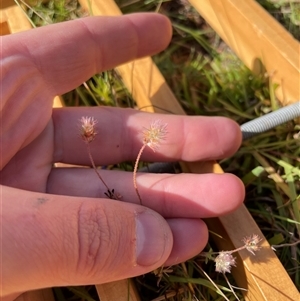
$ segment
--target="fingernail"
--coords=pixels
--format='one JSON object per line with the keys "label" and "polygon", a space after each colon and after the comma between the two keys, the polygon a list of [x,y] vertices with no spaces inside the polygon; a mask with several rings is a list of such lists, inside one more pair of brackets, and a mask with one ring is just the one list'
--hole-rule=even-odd
{"label": "fingernail", "polygon": [[167,228],[163,219],[163,218],[155,214],[150,211],[145,211],[136,215],[136,221],[136,246],[137,264],[143,266],[150,266],[158,262],[166,252],[167,242],[171,243],[170,238],[172,239],[171,231]]}

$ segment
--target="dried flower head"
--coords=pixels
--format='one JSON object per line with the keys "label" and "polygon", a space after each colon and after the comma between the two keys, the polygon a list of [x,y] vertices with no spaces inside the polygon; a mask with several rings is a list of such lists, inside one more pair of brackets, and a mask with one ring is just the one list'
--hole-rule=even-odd
{"label": "dried flower head", "polygon": [[93,141],[97,133],[95,129],[95,124],[96,126],[97,122],[93,117],[82,117],[80,120],[80,132],[81,136],[86,143],[89,143]]}
{"label": "dried flower head", "polygon": [[258,243],[262,240],[258,235],[254,234],[252,236],[246,237],[243,239],[243,243],[244,243],[246,249],[254,255],[256,254],[254,253],[260,249],[260,247],[258,245]]}
{"label": "dried flower head", "polygon": [[151,123],[149,128],[146,128],[143,132],[143,143],[149,147],[155,152],[158,148],[160,143],[161,143],[161,140],[164,140],[167,133],[167,123],[163,124],[160,120],[155,120],[155,121]]}
{"label": "dried flower head", "polygon": [[215,261],[215,268],[216,272],[225,273],[229,273],[231,272],[231,268],[232,266],[236,266],[236,263],[235,259],[230,252],[222,251],[221,251],[214,261]]}

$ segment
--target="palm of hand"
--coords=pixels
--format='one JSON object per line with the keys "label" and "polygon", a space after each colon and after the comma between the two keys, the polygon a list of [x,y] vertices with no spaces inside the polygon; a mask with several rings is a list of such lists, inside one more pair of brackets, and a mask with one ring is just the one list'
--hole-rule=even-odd
{"label": "palm of hand", "polygon": [[2,145],[2,158],[0,175],[2,184],[13,187],[35,191],[46,192],[47,179],[52,166],[54,143],[54,131],[52,119],[52,103],[53,95],[46,84],[43,76],[34,63],[24,56],[10,56],[11,62],[8,64],[4,61],[2,68],[7,83],[3,84],[3,100],[4,108],[2,112],[2,131],[0,144]]}

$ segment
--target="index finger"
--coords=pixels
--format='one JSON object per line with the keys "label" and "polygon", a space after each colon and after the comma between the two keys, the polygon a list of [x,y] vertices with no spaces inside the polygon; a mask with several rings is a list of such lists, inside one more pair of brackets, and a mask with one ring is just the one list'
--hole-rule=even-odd
{"label": "index finger", "polygon": [[43,79],[54,95],[59,95],[71,90],[81,84],[95,73],[110,69],[120,64],[142,57],[152,55],[164,49],[168,44],[171,38],[172,31],[170,21],[165,17],[161,15],[153,13],[139,13],[129,15],[109,17],[105,16],[97,17],[88,17],[43,27],[18,34],[18,44],[16,48],[15,43],[15,39],[16,35],[7,36],[2,50],[5,57],[5,51],[11,55],[14,50],[16,55],[28,57],[36,66],[41,73]]}

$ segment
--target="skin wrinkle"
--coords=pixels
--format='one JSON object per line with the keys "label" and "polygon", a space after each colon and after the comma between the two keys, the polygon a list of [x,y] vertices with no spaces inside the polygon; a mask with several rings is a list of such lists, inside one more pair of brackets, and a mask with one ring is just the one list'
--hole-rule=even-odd
{"label": "skin wrinkle", "polygon": [[[53,143],[54,147],[53,156],[52,162],[54,163],[59,162],[63,162],[63,156],[64,152],[63,149],[64,147],[62,131],[59,130],[61,126],[60,125],[60,119],[61,119],[59,114],[58,114],[53,115],[52,113],[53,127]],[[58,145],[61,146],[63,147],[58,147]],[[50,177],[51,171],[49,175]],[[59,141],[61,142],[56,142]],[[48,188],[47,190],[48,193]],[[49,181],[49,177],[48,178]],[[48,183],[47,186],[48,187]]]}
{"label": "skin wrinkle", "polygon": [[[11,98],[11,96],[15,90],[15,85],[19,83],[15,83],[15,76],[10,77],[10,74],[14,72],[14,67],[16,59],[14,58],[19,56],[21,55],[14,55],[14,56],[2,58],[1,63],[1,91],[5,90],[5,94],[3,95],[2,93],[2,99],[1,104],[0,102],[1,107],[0,109],[3,110],[7,101],[4,100]],[[18,67],[19,68],[19,72],[21,71],[22,63],[20,63]],[[24,74],[24,78],[28,78],[28,76],[25,72]],[[28,73],[28,69],[27,72]]]}
{"label": "skin wrinkle", "polygon": [[[163,211],[163,215],[167,218],[170,217],[174,217],[178,215],[176,213],[175,215],[177,204],[177,202],[173,203],[175,202],[169,201],[168,203],[168,199],[170,199],[172,195],[172,191],[173,189],[171,185],[172,183],[172,181],[164,181],[163,179],[162,183],[162,187],[163,191],[162,195],[163,207],[161,208],[165,208],[169,209],[167,211]],[[176,177],[177,176],[173,175],[167,178],[165,178],[169,180]],[[186,189],[186,187],[183,188]]]}
{"label": "skin wrinkle", "polygon": [[[38,191],[44,192],[46,188],[46,182],[48,178],[49,174],[51,170],[51,165],[46,163],[42,159],[41,161],[39,156],[34,156],[29,162],[23,159],[25,158],[33,152],[36,153],[44,153],[45,157],[48,157],[48,163],[51,159],[52,149],[52,144],[48,145],[47,146],[48,138],[52,137],[52,124],[48,122],[48,125],[40,135],[30,144],[25,147],[16,154],[10,161],[2,171],[2,184],[17,187],[21,189],[29,190]],[[33,171],[38,172],[40,171],[40,175],[38,178],[30,176]]]}
{"label": "skin wrinkle", "polygon": [[[89,245],[87,254],[88,260],[88,267],[89,266],[91,266],[91,271],[96,269],[95,268],[97,259],[102,252],[101,251],[102,247],[101,247],[104,235],[100,234],[101,233],[101,229],[98,224],[98,222],[93,220],[93,217],[92,219],[93,223],[91,232],[90,230],[89,233],[89,240],[88,245]],[[109,236],[106,241],[110,241],[110,234]],[[94,263],[92,264],[89,263],[91,261]],[[87,272],[89,273],[87,274],[93,274],[91,273]],[[94,272],[93,275],[94,277]]]}
{"label": "skin wrinkle", "polygon": [[[103,71],[103,69],[112,68],[109,66],[105,67],[104,63],[106,60],[110,61],[113,59],[109,57],[112,52],[104,48],[108,47],[105,43],[101,46],[99,39],[101,36],[105,36],[105,33],[103,32],[97,35],[93,31],[93,24],[90,25],[90,19],[88,22],[84,19],[80,19],[75,21],[76,22],[81,25],[78,30],[79,32],[78,36],[81,35],[88,36],[90,42],[96,46],[94,47],[89,47],[89,50],[94,49],[94,53],[92,54],[93,58],[92,62],[96,61],[96,63],[92,63],[88,65],[89,73],[94,73],[94,74],[100,70]],[[141,51],[137,51],[136,49],[139,44],[138,41],[139,41],[137,31],[135,27],[133,22],[129,18],[122,20],[122,25],[125,20],[131,22],[127,24],[132,24],[132,27],[136,33],[130,36],[130,40],[135,40],[129,47],[131,48],[125,48],[121,51],[126,52],[128,58],[133,56],[127,53],[131,53],[137,54]],[[85,74],[87,72],[86,67],[84,70]],[[108,29],[111,26],[109,21]],[[119,29],[123,31],[123,26]],[[114,43],[110,40],[110,44]],[[103,54],[107,53],[107,57]],[[100,55],[96,52],[101,52]],[[81,69],[80,65],[77,67]],[[84,31],[80,32],[80,29]],[[74,67],[74,61],[72,66]],[[94,18],[99,18],[98,16]],[[92,71],[89,70],[92,68]]]}
{"label": "skin wrinkle", "polygon": [[[55,43],[47,48],[43,47],[43,44],[40,44],[40,40],[37,40],[36,36],[28,32],[23,33],[21,37],[20,35],[20,40],[24,46],[22,49],[25,48],[27,56],[31,61],[34,65],[40,75],[43,79],[43,81],[50,91],[53,98],[56,94],[61,94],[67,91],[57,90],[57,86],[55,83],[56,78],[52,79],[55,73],[61,74],[62,72],[59,68],[67,63],[60,61],[62,57],[65,61],[66,54],[62,50],[62,54],[58,57],[56,49],[61,48],[61,44],[66,44],[68,41],[69,45],[72,37],[68,33],[68,29],[70,29],[70,24],[65,25],[67,32],[60,31],[59,34],[61,37],[61,43]],[[48,70],[48,65],[43,58],[41,54],[44,50],[49,57],[50,50],[52,53],[53,64],[57,65],[56,70],[51,66],[52,70],[51,76],[45,76],[49,73]],[[49,32],[49,28],[45,27],[38,30],[44,31],[46,36]],[[33,36],[31,44],[26,43],[29,36]],[[62,25],[60,24],[59,23],[51,26],[60,29]],[[80,29],[82,29],[82,26],[78,26],[78,31],[80,36]],[[89,66],[95,68],[94,63]],[[73,67],[75,62],[71,61],[71,63]],[[82,65],[81,60],[79,63],[81,67]],[[79,22],[84,23],[77,20],[73,22]],[[91,47],[87,48],[90,52]],[[73,37],[74,35],[73,31],[72,33]],[[66,48],[70,48],[69,46]],[[71,88],[68,89],[71,90]]]}
{"label": "skin wrinkle", "polygon": [[78,250],[77,255],[78,253],[76,268],[76,272],[79,273],[80,273],[81,261],[83,249],[82,251],[82,242],[81,225],[81,216],[80,212],[82,211],[83,201],[78,208],[77,217],[77,236],[78,246]]}
{"label": "skin wrinkle", "polygon": [[175,177],[175,175],[165,175],[165,177],[160,179],[154,183],[149,187],[146,188],[155,191],[160,191],[159,200],[157,196],[157,202],[160,204],[161,208],[167,208],[167,211],[163,210],[161,214],[165,217],[172,216],[173,214],[173,203],[167,200],[169,199],[173,189],[170,184],[172,183],[171,179]]}
{"label": "skin wrinkle", "polygon": [[[30,59],[34,64],[36,68],[36,69],[42,78],[43,78],[44,86],[48,88],[49,94],[53,98],[57,95],[62,94],[68,91],[60,91],[62,92],[58,94],[56,86],[54,84],[55,80],[54,82],[51,77],[45,76],[48,74],[47,69],[47,64],[46,64],[43,56],[39,55],[40,50],[41,51],[43,44],[40,44],[39,41],[36,41],[36,48],[32,49],[33,47],[33,43],[29,44],[25,43],[26,48],[28,51],[28,56]],[[57,66],[64,65],[57,62],[55,62]],[[38,54],[36,56],[35,53],[36,49],[38,50]],[[56,51],[52,49],[52,53],[56,53]],[[57,24],[58,28],[62,25],[61,24]],[[53,44],[58,48],[58,46],[60,46],[61,45]],[[56,57],[60,57],[57,54]],[[47,30],[46,26],[44,29]],[[30,50],[29,48],[30,45]]]}
{"label": "skin wrinkle", "polygon": [[[162,208],[168,208],[168,211],[169,213],[172,212],[172,206],[168,205],[170,206],[166,205],[168,204],[168,196],[167,198],[169,191],[165,189],[167,188],[165,187],[169,186],[165,184],[167,183],[161,179],[161,180],[157,182],[152,186],[155,192],[155,188],[158,188],[158,191],[162,191],[161,195],[160,193],[159,203],[160,203]],[[163,209],[162,214],[163,216],[167,217],[166,213]],[[168,179],[172,178],[172,176],[169,176]]]}
{"label": "skin wrinkle", "polygon": [[134,55],[132,56],[135,57],[139,57],[139,52],[140,54],[139,47],[139,43],[138,43],[140,39],[139,38],[138,30],[137,30],[136,26],[133,21],[129,18],[127,18],[128,25],[129,23],[134,30],[134,33],[131,38],[135,40],[134,41],[132,44],[131,49],[134,49],[135,51]]}
{"label": "skin wrinkle", "polygon": [[[94,44],[95,46],[90,48],[94,50],[93,53],[93,60],[95,63],[96,64],[92,64],[92,69],[93,67],[91,74],[95,74],[100,70],[104,70],[102,69],[104,58],[105,60],[104,55],[102,48],[98,46],[98,42],[97,44],[96,39],[95,33],[92,32],[90,28],[83,20],[84,19],[80,19],[76,20],[82,25],[82,28],[85,32],[89,38],[93,45]],[[98,51],[98,55],[97,53]]]}
{"label": "skin wrinkle", "polygon": [[[17,154],[18,147],[20,151],[21,150],[29,144],[35,137],[31,137],[33,138],[29,141],[23,140],[20,139],[19,130],[24,130],[26,123],[25,124],[25,125],[21,124],[21,120],[20,122],[15,124],[14,127],[17,130],[11,129],[7,135],[6,133],[6,137],[1,137],[1,139],[0,143],[3,145],[9,145],[11,154],[10,153],[10,157],[7,157],[8,151],[2,149],[2,160],[0,168],[1,171],[13,157]],[[31,115],[29,111],[31,110],[27,110],[29,116],[30,115]],[[30,129],[29,132],[31,132]]]}
{"label": "skin wrinkle", "polygon": [[[215,123],[212,123],[212,128],[211,128],[215,134],[212,134],[214,138],[215,136],[217,140],[217,145],[222,145],[222,143],[220,143],[221,139],[220,137],[220,133],[217,128]],[[224,148],[219,148],[219,152],[220,151],[217,157],[223,158],[225,153],[223,149]]]}
{"label": "skin wrinkle", "polygon": [[[49,166],[48,164],[48,171],[46,179],[44,186],[43,192],[44,190],[44,192],[48,190],[47,189],[50,173],[51,175],[52,166]],[[52,119],[48,125],[49,128],[50,126],[50,132],[52,129],[52,137],[53,139],[54,140],[54,134],[53,136],[54,131],[54,127]],[[47,164],[45,163],[41,164],[38,166],[42,169],[43,168],[47,168]],[[53,151],[54,141],[53,141],[52,146],[52,147],[51,153],[55,152]],[[47,126],[46,129],[47,131]],[[52,128],[51,126],[52,124]]]}
{"label": "skin wrinkle", "polygon": [[[103,248],[103,243],[100,250],[100,247],[97,254],[95,257],[95,262],[94,267],[89,274],[93,277],[97,277],[99,270],[108,270],[112,272],[108,277],[113,277],[113,267],[119,263],[120,267],[123,261],[128,262],[132,262],[132,258],[129,259],[124,256],[124,251],[129,255],[126,257],[133,255],[132,252],[128,252],[128,248],[126,246],[130,240],[128,237],[123,235],[123,233],[127,234],[127,231],[123,231],[125,227],[123,218],[119,214],[119,209],[117,208],[113,212],[110,210],[106,212],[104,208],[103,214],[104,212],[105,227],[100,221],[103,219],[98,219],[100,225],[101,241],[105,238],[105,244],[104,242],[105,251]],[[102,253],[109,249],[109,260],[102,260]],[[119,246],[124,246],[123,248],[117,249],[114,248],[112,243],[117,241]],[[100,260],[100,257],[103,264],[100,269],[97,262]],[[116,271],[115,275],[119,278],[120,271]],[[102,229],[108,229],[108,231],[102,231]],[[130,221],[130,217],[126,220]],[[111,232],[112,229],[115,232]],[[132,233],[129,230],[128,233]],[[110,202],[115,202],[114,200]]]}
{"label": "skin wrinkle", "polygon": [[[13,95],[17,93],[21,88],[26,89],[23,86],[26,81],[30,78],[32,78],[32,75],[36,73],[26,64],[22,63],[22,55],[20,60],[18,57],[16,58],[15,57],[11,59],[9,58],[3,60],[7,62],[9,68],[5,68],[7,63],[5,63],[0,67],[7,69],[7,71],[1,80],[2,88],[4,87],[4,95],[2,95],[1,108],[2,111],[6,110],[8,104],[10,106],[9,100],[13,99]],[[11,73],[13,75],[15,67],[19,68],[18,69],[19,74],[17,78],[14,76],[10,76]],[[25,107],[27,107],[27,102],[23,102]],[[23,108],[23,107],[20,107],[20,113]],[[25,99],[23,97],[19,99]],[[10,113],[10,119],[11,117],[11,111]]]}
{"label": "skin wrinkle", "polygon": [[[39,111],[40,106],[38,106],[39,101],[39,97],[40,91],[45,89],[42,85],[34,84],[35,82],[36,76],[31,76],[36,73],[31,69],[29,63],[29,69],[27,66],[27,62],[25,65],[21,63],[20,65],[25,67],[22,68],[18,67],[19,72],[21,72],[21,77],[17,77],[17,81],[11,81],[15,86],[13,93],[10,95],[9,100],[13,99],[17,99],[22,101],[10,101],[5,105],[3,114],[2,123],[6,125],[5,132],[6,130],[6,137],[2,137],[1,142],[4,145],[10,145],[10,148],[15,149],[19,148],[21,149],[30,143],[38,134],[39,128],[27,129],[30,135],[19,135],[19,132],[24,130],[27,126],[28,122],[26,115],[30,118],[33,116],[41,116],[39,115],[35,115],[36,107]],[[23,112],[22,118],[20,118],[20,115],[14,116],[11,113],[12,109],[18,104],[18,112]],[[17,59],[12,61],[12,65],[10,69],[14,70],[13,66],[16,65],[19,60],[19,56],[17,56]],[[3,166],[0,167],[3,168],[5,163],[11,158],[4,158],[8,152],[4,151]],[[32,138],[29,140],[25,140],[21,141],[20,137],[27,137],[25,136]],[[27,89],[29,83],[33,85],[34,89]],[[5,143],[5,140],[9,140],[9,143]],[[12,86],[9,83],[7,86],[8,87]],[[26,75],[23,71],[27,71]],[[30,74],[31,75],[30,82],[29,81]],[[31,99],[31,103],[27,101]],[[10,128],[12,124],[13,124],[13,128]],[[17,142],[13,144],[12,141]],[[26,88],[28,92],[26,94]],[[37,133],[34,135],[32,134]]]}
{"label": "skin wrinkle", "polygon": [[[119,231],[115,233],[111,233],[113,234],[110,236],[117,237],[118,245],[123,246],[131,243],[131,236],[129,239],[128,237],[123,235],[127,231],[124,231],[124,226],[122,218],[120,214],[115,214],[114,217],[114,225],[118,225]],[[121,266],[124,261],[133,265],[134,265],[136,259],[134,255],[134,252],[128,252],[128,248],[121,247],[115,255],[112,263],[113,265],[118,264]],[[109,270],[112,270],[112,267],[109,267]],[[128,231],[129,234],[132,231]],[[113,248],[112,244],[110,247]],[[136,234],[135,231],[134,234]],[[134,258],[131,257],[134,256]]]}
{"label": "skin wrinkle", "polygon": [[[171,201],[168,202],[168,198],[170,201],[171,196],[173,192],[173,189],[171,185],[171,181],[167,181],[163,180],[162,183],[162,187],[163,193],[161,193],[162,197],[163,198],[159,201],[163,204],[162,208],[166,208],[168,209],[167,212],[163,211],[163,215],[167,217],[172,216],[176,216],[175,211],[176,213],[176,209],[177,204],[175,204]],[[170,179],[177,177],[174,175],[169,175],[171,176],[164,178],[167,180],[172,180]],[[168,204],[169,202],[169,206]]]}
{"label": "skin wrinkle", "polygon": [[[108,249],[109,251],[108,253],[110,254],[109,259],[111,260],[104,260],[103,263],[102,269],[108,270],[112,270],[112,266],[116,263],[114,261],[118,258],[117,254],[115,253],[116,249],[113,248],[113,244],[111,242],[115,241],[119,241],[120,236],[118,232],[110,232],[116,228],[111,225],[110,221],[113,221],[115,225],[116,223],[116,219],[114,215],[112,219],[110,219],[111,217],[108,212],[106,214],[105,211],[104,209],[105,221],[105,227],[102,228],[108,230],[104,232],[103,233],[102,237],[105,237],[105,249]],[[99,269],[95,264],[96,268],[94,270],[94,274],[96,277],[96,275],[99,270]],[[100,251],[98,255],[99,257],[99,261],[100,259]],[[112,253],[114,254],[112,257]]]}
{"label": "skin wrinkle", "polygon": [[[43,67],[42,69],[43,64],[42,61],[38,61],[39,56],[34,56],[32,52],[33,44],[35,44],[35,47],[40,48],[40,42],[36,43],[36,41],[32,39],[32,43],[28,43],[26,38],[26,34],[29,34],[29,32],[25,32],[25,35],[20,34],[21,36],[18,47],[16,50],[17,53],[21,53],[20,52],[21,47],[22,49],[23,56],[32,63],[32,67],[35,67],[36,70],[39,75],[39,77],[43,78],[43,82],[45,83],[45,87],[52,87],[52,85],[48,85],[47,82],[45,75],[48,72],[43,72]],[[51,92],[52,97],[53,97],[57,94],[54,93],[55,89]]]}
{"label": "skin wrinkle", "polygon": [[188,150],[189,152],[189,148],[186,142],[188,141],[189,133],[187,130],[186,124],[182,118],[180,118],[181,125],[182,131],[182,136],[181,136],[179,141],[181,141],[182,142],[179,148],[177,149],[182,150],[181,153],[176,154],[177,159],[178,158],[182,158],[183,161],[185,158],[185,151],[183,150]]}
{"label": "skin wrinkle", "polygon": [[[44,88],[36,84],[35,89],[30,89],[29,91],[23,86],[21,84],[16,86],[16,89],[11,96],[11,98],[22,100],[17,103],[13,101],[8,103],[5,107],[3,111],[3,118],[5,118],[6,119],[2,122],[6,125],[3,129],[3,131],[7,132],[12,131],[11,129],[11,125],[12,125],[17,128],[19,128],[23,126],[24,125],[20,124],[25,118],[21,118],[20,114],[16,115],[12,115],[11,112],[13,108],[14,108],[17,104],[20,109],[20,113],[21,112],[27,111],[33,107],[36,102],[38,102],[37,98],[33,103],[32,99],[36,98],[36,97],[42,89]],[[30,99],[32,103],[31,103],[30,103],[25,100]],[[30,93],[26,93],[26,89],[28,92]],[[25,94],[24,92],[25,89]]]}
{"label": "skin wrinkle", "polygon": [[[80,276],[84,272],[83,276],[91,279],[98,273],[96,272],[100,270],[105,267],[100,267],[99,264],[100,258],[103,263],[107,263],[107,260],[103,260],[103,254],[111,255],[107,252],[102,252],[103,248],[108,247],[110,240],[110,235],[109,231],[102,231],[102,229],[111,229],[109,226],[108,220],[105,213],[101,207],[90,207],[86,208],[84,202],[80,206],[78,210],[78,239],[79,243],[78,260],[76,271]],[[95,242],[95,236],[98,236],[97,242]],[[82,249],[84,245],[86,249]]]}

